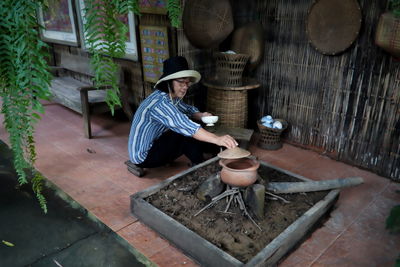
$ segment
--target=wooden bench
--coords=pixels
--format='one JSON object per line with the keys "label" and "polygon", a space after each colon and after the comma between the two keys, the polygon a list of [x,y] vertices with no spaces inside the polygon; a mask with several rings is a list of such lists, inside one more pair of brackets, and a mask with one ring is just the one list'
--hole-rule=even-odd
{"label": "wooden bench", "polygon": [[[52,100],[69,108],[81,114],[82,114],[84,123],[84,133],[87,138],[92,138],[90,118],[91,114],[95,114],[108,112],[110,110],[105,101],[107,92],[110,87],[106,86],[101,87],[97,90],[93,85],[92,80],[94,74],[91,70],[89,58],[70,54],[61,54],[59,65],[51,68],[54,76],[50,88],[50,90],[53,96]],[[119,87],[122,95],[127,91],[126,87],[123,83],[124,80],[122,71],[119,71]],[[128,117],[132,116],[133,112],[126,101],[125,102],[126,97],[121,98],[124,110]]]}

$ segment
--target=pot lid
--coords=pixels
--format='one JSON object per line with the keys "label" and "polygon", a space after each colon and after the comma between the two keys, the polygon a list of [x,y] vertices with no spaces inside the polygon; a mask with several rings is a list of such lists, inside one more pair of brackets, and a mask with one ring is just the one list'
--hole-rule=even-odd
{"label": "pot lid", "polygon": [[247,157],[251,155],[251,152],[248,151],[239,147],[234,147],[236,148],[228,149],[227,149],[223,151],[218,154],[218,157],[224,159],[235,159]]}

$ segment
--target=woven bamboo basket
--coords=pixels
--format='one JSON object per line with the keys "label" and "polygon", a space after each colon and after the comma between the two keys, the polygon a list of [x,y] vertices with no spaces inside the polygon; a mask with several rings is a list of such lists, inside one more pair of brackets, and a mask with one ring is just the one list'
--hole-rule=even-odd
{"label": "woven bamboo basket", "polygon": [[207,96],[207,110],[214,115],[219,116],[219,120],[218,123],[223,126],[232,127],[245,128],[247,124],[248,104],[248,96],[247,91],[241,90],[236,91],[234,90],[222,90],[208,87]]}
{"label": "woven bamboo basket", "polygon": [[250,56],[246,54],[230,54],[218,52],[213,53],[216,65],[216,79],[219,84],[226,86],[242,86],[242,81],[243,71]]}
{"label": "woven bamboo basket", "polygon": [[400,18],[396,18],[392,12],[386,12],[380,16],[377,28],[375,37],[375,41],[376,45],[380,47],[384,50],[388,52],[395,57],[400,57]]}
{"label": "woven bamboo basket", "polygon": [[281,136],[282,132],[287,128],[288,124],[286,121],[279,119],[274,120],[276,121],[280,121],[282,124],[282,129],[276,129],[267,127],[263,125],[262,125],[261,121],[257,121],[257,124],[261,134],[258,142],[258,146],[264,149],[269,150],[276,150],[281,148],[282,147]]}

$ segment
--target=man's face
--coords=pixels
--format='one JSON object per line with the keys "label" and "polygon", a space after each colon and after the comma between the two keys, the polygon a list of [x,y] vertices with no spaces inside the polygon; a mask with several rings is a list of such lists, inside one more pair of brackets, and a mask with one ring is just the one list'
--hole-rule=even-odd
{"label": "man's face", "polygon": [[190,87],[192,83],[190,79],[191,78],[181,78],[173,80],[173,91],[172,96],[174,97],[183,98],[187,92],[188,88]]}

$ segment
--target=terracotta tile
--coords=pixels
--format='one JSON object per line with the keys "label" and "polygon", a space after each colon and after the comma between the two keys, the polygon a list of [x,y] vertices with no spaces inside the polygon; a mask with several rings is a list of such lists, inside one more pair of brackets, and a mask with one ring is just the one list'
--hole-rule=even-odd
{"label": "terracotta tile", "polygon": [[118,231],[117,233],[126,240],[134,247],[144,255],[147,257],[151,258],[151,256],[157,254],[165,248],[169,246],[169,242],[163,239],[155,232],[140,222],[138,221]]}
{"label": "terracotta tile", "polygon": [[250,151],[260,159],[268,163],[287,170],[294,172],[299,168],[300,168],[308,162],[313,161],[318,157],[318,154],[312,151],[303,149],[287,144],[283,144],[282,148],[278,150],[264,150],[259,148],[255,145],[250,146]]}
{"label": "terracotta tile", "polygon": [[100,182],[100,181],[105,180],[95,172],[88,166],[79,166],[79,167],[54,174],[49,178],[52,181],[60,187],[64,191],[69,194],[78,190],[78,189],[93,185]]}
{"label": "terracotta tile", "polygon": [[90,166],[95,167],[107,164],[113,156],[113,152],[105,146],[103,146],[97,142],[84,138],[75,138],[77,139],[61,140],[53,142],[53,145],[57,147],[61,150],[75,158],[79,161]]}
{"label": "terracotta tile", "polygon": [[159,183],[163,180],[162,179],[152,178],[141,177],[141,178],[137,177],[129,172],[126,168],[126,167],[121,171],[124,173],[118,172],[118,175],[115,175],[109,178],[111,181],[119,186],[129,193],[130,195],[143,190],[149,187]]}
{"label": "terracotta tile", "polygon": [[182,156],[181,157],[177,159],[173,162],[167,166],[160,167],[156,168],[148,169],[145,177],[153,179],[153,178],[164,179],[168,178],[189,168],[190,168],[188,165],[189,161],[186,157]]}
{"label": "terracotta tile", "polygon": [[40,146],[37,159],[35,166],[37,170],[47,177],[50,177],[67,175],[73,171],[80,166],[84,165],[84,163],[78,161],[71,156],[67,155],[63,152],[55,147],[49,146]]}
{"label": "terracotta tile", "polygon": [[99,137],[112,136],[116,137],[121,136],[127,136],[129,133],[130,126],[130,122],[126,120],[123,121],[121,120],[114,119],[111,115],[107,116],[107,114],[103,114],[101,115],[93,116],[92,121],[92,132],[94,136]]}
{"label": "terracotta tile", "polygon": [[120,197],[124,197],[129,198],[129,193],[128,193],[112,182],[106,179],[100,180],[96,183],[85,186],[81,188],[76,188],[74,191],[70,192],[70,196],[73,198],[87,209],[92,209],[96,207],[101,207],[105,203],[110,202],[114,199]]}
{"label": "terracotta tile", "polygon": [[132,215],[130,211],[130,201],[129,194],[124,195],[120,195],[111,199],[110,201],[104,202],[104,201],[98,206],[90,210],[91,212],[114,231],[118,231],[118,230],[131,224],[132,223],[137,221],[137,218]]}
{"label": "terracotta tile", "polygon": [[39,128],[37,129],[35,137],[38,144],[45,143],[51,143],[62,140],[66,141],[69,140],[74,140],[80,137],[81,132],[79,131],[64,125],[60,126],[56,124],[51,126],[51,125],[46,128]]}
{"label": "terracotta tile", "polygon": [[46,105],[45,108],[45,112],[52,118],[56,120],[61,120],[66,124],[70,126],[82,126],[83,129],[83,122],[81,114],[78,113],[70,109],[59,104],[53,104],[51,105]]}
{"label": "terracotta tile", "polygon": [[325,266],[329,265],[342,266],[393,266],[400,249],[400,236],[391,234],[385,229],[385,222],[390,210],[394,205],[398,204],[398,200],[396,201],[385,196],[391,193],[386,191],[376,198],[369,206],[364,209],[359,217],[337,240],[321,257],[316,260],[316,266]]}
{"label": "terracotta tile", "polygon": [[5,142],[7,142],[9,139],[9,135],[5,128],[4,127],[0,127],[0,139],[4,141]]}
{"label": "terracotta tile", "polygon": [[382,193],[383,196],[394,201],[400,202],[400,183],[399,183],[391,181],[388,184],[388,185],[384,191]]}
{"label": "terracotta tile", "polygon": [[314,180],[318,180],[335,179],[344,177],[346,168],[351,167],[344,163],[332,160],[327,157],[323,156],[317,156],[313,161],[309,161],[305,163],[295,171],[299,174]]}
{"label": "terracotta tile", "polygon": [[294,251],[290,254],[278,265],[284,267],[297,266],[308,266],[317,258],[337,239],[341,232],[340,230],[332,229],[323,226],[314,232]]}
{"label": "terracotta tile", "polygon": [[[336,222],[340,222],[342,224],[347,225],[353,222],[363,211],[367,207],[376,199],[374,198],[379,198],[381,193],[389,185],[390,181],[383,177],[370,173],[360,170],[353,170],[349,176],[360,176],[364,179],[364,183],[360,185],[352,187],[346,188],[341,189],[340,196],[336,205],[336,209],[332,212],[331,216],[336,219]],[[335,224],[336,226],[339,224]]]}
{"label": "terracotta tile", "polygon": [[168,246],[156,254],[149,258],[160,267],[181,266],[191,266],[195,267],[200,265],[198,264],[190,258],[185,255],[176,248],[171,245]]}

